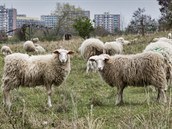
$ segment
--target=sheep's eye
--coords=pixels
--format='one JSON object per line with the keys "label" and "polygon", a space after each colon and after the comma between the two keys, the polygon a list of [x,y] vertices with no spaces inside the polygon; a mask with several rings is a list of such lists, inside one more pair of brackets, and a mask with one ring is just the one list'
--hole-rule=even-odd
{"label": "sheep's eye", "polygon": [[88,59],[91,61],[96,61],[93,59]]}

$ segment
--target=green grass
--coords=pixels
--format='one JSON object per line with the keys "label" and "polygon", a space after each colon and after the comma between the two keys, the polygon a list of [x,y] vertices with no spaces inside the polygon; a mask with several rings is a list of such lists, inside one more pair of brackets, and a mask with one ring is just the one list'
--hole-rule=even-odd
{"label": "green grass", "polygon": [[[160,104],[155,101],[156,99],[157,93],[152,92],[149,88],[139,87],[127,87],[124,91],[124,104],[119,106],[115,106],[115,99],[116,89],[109,86],[101,79],[98,73],[86,73],[86,63],[78,53],[76,52],[74,56],[71,57],[71,65],[72,69],[70,74],[66,81],[62,85],[58,87],[54,86],[53,88],[52,101],[53,107],[48,109],[47,104],[47,98],[46,91],[44,87],[29,88],[24,88],[20,87],[19,89],[11,91],[12,103],[12,108],[10,112],[2,105],[2,93],[0,92],[1,103],[0,110],[0,128],[5,129],[43,129],[41,128],[50,129],[139,129],[168,129],[172,128],[171,95],[171,88],[168,92],[168,104],[164,105]],[[54,48],[62,45],[66,48],[76,51],[80,45],[83,40],[73,40],[69,42],[53,42],[41,43],[50,53]],[[124,46],[124,53],[135,53],[142,52],[146,45],[154,38],[150,36],[145,38],[139,38],[138,42],[130,45]],[[9,44],[13,51],[20,52],[24,52],[22,49],[22,43],[17,44]],[[3,64],[4,64],[2,55],[0,55],[0,77],[2,77]],[[127,39],[132,39],[132,36],[128,36]]]}

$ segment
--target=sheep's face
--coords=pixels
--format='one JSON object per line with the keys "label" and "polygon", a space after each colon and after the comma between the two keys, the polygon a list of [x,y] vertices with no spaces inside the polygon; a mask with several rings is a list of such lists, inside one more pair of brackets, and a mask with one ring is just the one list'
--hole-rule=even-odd
{"label": "sheep's face", "polygon": [[69,50],[62,49],[58,49],[53,52],[53,53],[58,55],[59,59],[61,63],[66,63],[68,60],[68,55],[70,55],[74,53],[73,51]]}
{"label": "sheep's face", "polygon": [[97,70],[102,71],[106,62],[109,60],[109,56],[107,54],[103,54],[98,56],[93,56],[89,58],[89,61],[94,62],[92,63],[96,62],[96,66],[97,68],[95,69],[99,69]]}
{"label": "sheep's face", "polygon": [[92,71],[96,71],[97,69],[97,64],[95,60],[93,59],[98,56],[92,56],[92,58],[90,58],[87,62],[87,71],[85,72]]}

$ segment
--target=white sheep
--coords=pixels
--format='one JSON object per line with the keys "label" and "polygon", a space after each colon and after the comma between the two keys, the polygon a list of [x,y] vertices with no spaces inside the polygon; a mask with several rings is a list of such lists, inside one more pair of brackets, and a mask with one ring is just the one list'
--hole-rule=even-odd
{"label": "white sheep", "polygon": [[82,57],[87,61],[89,58],[90,57],[94,55],[99,55],[103,53],[104,53],[104,44],[101,40],[94,38],[88,38],[90,39],[86,39],[81,45],[79,49],[80,52]]}
{"label": "white sheep", "polygon": [[24,50],[27,52],[36,52],[36,49],[34,43],[31,41],[26,41],[23,45]]}
{"label": "white sheep", "polygon": [[90,57],[88,61],[93,61],[97,63],[97,68],[101,76],[106,83],[113,87],[116,86],[117,88],[117,94],[116,105],[123,103],[123,91],[125,87],[130,86],[144,86],[151,85],[155,86],[158,90],[158,94],[157,99],[158,101],[163,100],[166,104],[167,100],[165,90],[167,90],[167,79],[171,77],[171,66],[165,59],[162,55],[156,52],[144,52],[146,53],[141,53],[134,55],[118,55],[110,56],[106,54],[103,54],[95,57],[95,56]]}
{"label": "white sheep", "polygon": [[[89,61],[88,59],[87,64],[86,73],[88,73],[90,71],[96,72],[97,68],[96,70],[97,66],[97,65],[95,61]],[[97,57],[97,55],[96,55],[92,57]]]}
{"label": "white sheep", "polygon": [[8,46],[5,45],[1,47],[1,51],[4,56],[11,54],[12,54],[12,51],[9,46]]}
{"label": "white sheep", "polygon": [[152,51],[157,52],[161,54],[165,57],[172,63],[172,45],[170,43],[160,40],[156,41],[158,42],[153,42],[147,45],[145,49],[142,51],[145,52]]}
{"label": "white sheep", "polygon": [[169,39],[165,37],[161,37],[159,38],[155,38],[154,37],[153,42],[161,41],[163,42],[167,42],[171,44],[172,44],[172,39]]}
{"label": "white sheep", "polygon": [[126,40],[122,37],[118,37],[120,38],[116,38],[116,42],[118,42],[122,44],[127,45],[131,43],[130,41]]}
{"label": "white sheep", "polygon": [[39,38],[33,38],[30,40],[34,43],[35,43],[39,42]]}
{"label": "white sheep", "polygon": [[33,87],[43,85],[45,86],[47,91],[48,97],[48,106],[50,107],[52,106],[51,102],[51,98],[52,86],[53,84],[57,86],[61,85],[64,80],[66,79],[69,74],[71,69],[70,62],[70,55],[74,53],[70,50],[58,49],[51,54],[43,55],[39,55],[29,56],[28,54],[16,53],[11,54],[5,57],[4,74],[3,73],[2,83],[2,87],[4,104],[8,106],[10,108],[11,104],[10,99],[10,90],[11,90],[20,86]]}
{"label": "white sheep", "polygon": [[170,33],[168,33],[168,39],[172,39],[172,34]]}
{"label": "white sheep", "polygon": [[123,51],[123,45],[121,43],[117,42],[113,41],[115,42],[106,42],[104,46],[105,48],[105,53],[109,55],[121,54]]}
{"label": "white sheep", "polygon": [[42,46],[38,44],[34,44],[35,46],[36,51],[38,54],[42,54],[46,53],[46,51]]}

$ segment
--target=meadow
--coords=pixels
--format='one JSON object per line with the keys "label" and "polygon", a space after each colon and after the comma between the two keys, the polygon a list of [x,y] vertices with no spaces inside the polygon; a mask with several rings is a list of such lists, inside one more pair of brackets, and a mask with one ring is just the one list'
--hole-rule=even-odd
{"label": "meadow", "polygon": [[[156,102],[157,92],[152,92],[152,90],[147,87],[127,87],[124,91],[124,104],[119,106],[115,106],[115,99],[116,89],[109,86],[101,79],[98,73],[86,73],[86,63],[77,51],[79,47],[84,40],[76,37],[71,40],[67,41],[41,42],[40,43],[47,51],[47,53],[51,53],[55,48],[63,47],[74,51],[76,53],[71,58],[71,72],[66,81],[59,87],[53,85],[52,101],[53,107],[48,109],[47,102],[47,97],[45,88],[41,86],[33,88],[20,87],[20,88],[11,91],[12,107],[10,112],[3,106],[2,99],[2,92],[0,92],[0,128],[3,129],[139,129],[168,129],[172,128],[172,116],[171,89],[170,87],[167,93],[168,99],[168,104],[160,104]],[[154,37],[162,36],[166,36],[168,32],[164,32],[160,33],[148,35],[144,37],[140,37],[136,35],[128,35],[124,38],[130,40],[138,37],[138,41],[129,45],[124,46],[124,54],[133,54],[142,52],[148,43],[151,42]],[[18,43],[12,43],[8,44],[13,51],[25,53],[22,46],[23,42]],[[2,78],[4,61],[4,56],[0,53],[0,78]],[[101,38],[102,41],[113,41],[115,37],[110,36]]]}

